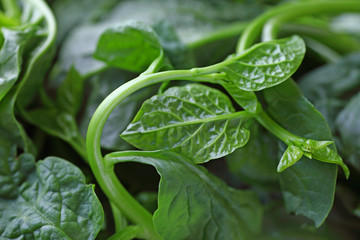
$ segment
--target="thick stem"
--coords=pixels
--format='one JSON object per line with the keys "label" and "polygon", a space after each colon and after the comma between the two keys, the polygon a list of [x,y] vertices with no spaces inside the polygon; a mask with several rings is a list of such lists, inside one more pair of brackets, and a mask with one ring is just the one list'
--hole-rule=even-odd
{"label": "thick stem", "polygon": [[140,89],[150,85],[170,80],[177,80],[189,78],[203,74],[209,74],[215,71],[210,68],[204,69],[181,70],[173,71],[169,71],[151,74],[144,74],[122,85],[114,91],[103,101],[95,112],[90,122],[87,133],[86,144],[89,162],[92,170],[100,186],[106,195],[122,212],[129,220],[141,227],[141,237],[148,239],[161,239],[154,227],[152,219],[152,215],[133,198],[122,185],[119,181],[113,170],[113,166],[106,165],[102,156],[100,144],[101,134],[106,121],[111,113],[126,97]]}
{"label": "thick stem", "polygon": [[291,19],[305,15],[317,14],[326,13],[334,13],[347,11],[351,12],[356,11],[360,11],[360,2],[357,0],[346,0],[342,1],[318,1],[306,2],[290,3],[282,5],[271,10],[260,16],[251,23],[246,29],[240,39],[237,46],[237,52],[243,51],[252,45],[261,32],[264,26],[269,20],[273,18],[267,25],[266,29],[264,29],[264,33],[263,38],[267,40],[275,38],[278,28],[278,23]]}

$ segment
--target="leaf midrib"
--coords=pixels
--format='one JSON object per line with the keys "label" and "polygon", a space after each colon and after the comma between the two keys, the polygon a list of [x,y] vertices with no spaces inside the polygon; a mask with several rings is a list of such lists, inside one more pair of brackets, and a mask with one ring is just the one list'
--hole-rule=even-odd
{"label": "leaf midrib", "polygon": [[227,114],[220,115],[208,118],[198,119],[184,122],[174,123],[176,124],[171,124],[161,127],[144,131],[136,131],[128,132],[125,130],[123,134],[119,136],[124,137],[145,133],[150,133],[165,130],[171,128],[179,127],[184,126],[199,124],[213,122],[217,121],[233,119],[242,117],[246,117],[250,118],[252,117],[250,113],[243,111],[239,111],[241,112],[238,112]]}

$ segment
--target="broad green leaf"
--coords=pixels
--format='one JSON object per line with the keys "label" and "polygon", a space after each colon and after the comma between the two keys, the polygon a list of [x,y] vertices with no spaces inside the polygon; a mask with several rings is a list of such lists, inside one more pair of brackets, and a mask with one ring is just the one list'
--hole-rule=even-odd
{"label": "broad green leaf", "polygon": [[279,179],[279,174],[275,171],[280,157],[278,151],[278,140],[272,135],[264,129],[256,122],[251,124],[249,129],[251,133],[249,141],[245,146],[236,150],[225,158],[226,160],[230,171],[243,182],[264,188],[276,189],[280,188],[278,183]]}
{"label": "broad green leaf", "polygon": [[[290,168],[280,174],[280,182],[287,211],[306,216],[313,221],[317,227],[321,225],[326,218],[333,204],[337,171],[337,166],[333,164],[329,164],[304,157]],[[275,120],[289,131],[304,138],[324,141],[325,140],[331,141],[331,134],[324,118],[302,94],[291,79],[279,85],[265,90],[264,97],[268,105],[266,109]]]}
{"label": "broad green leaf", "polygon": [[359,120],[360,116],[360,111],[359,107],[360,101],[360,94],[358,93],[351,98],[349,102],[344,109],[342,109],[338,116],[336,120],[336,126],[340,135],[342,143],[343,143],[346,154],[349,156],[349,160],[352,165],[359,169],[360,161],[359,162],[360,156],[360,141],[359,137],[360,131],[360,124]]}
{"label": "broad green leaf", "polygon": [[0,101],[12,87],[18,78],[21,70],[22,62],[22,58],[23,50],[26,44],[34,35],[34,27],[30,27],[24,30],[16,30],[1,28],[1,33],[4,40],[0,50]]}
{"label": "broad green leaf", "polygon": [[316,105],[318,101],[323,101],[323,99],[334,99],[339,98],[343,96],[347,93],[360,86],[360,53],[355,53],[345,57],[341,59],[336,63],[328,64],[322,67],[317,68],[309,73],[302,77],[299,82],[299,86],[304,93],[305,96]]}
{"label": "broad green leaf", "polygon": [[[106,0],[101,1],[91,0],[77,0],[75,1],[56,1],[54,5],[56,15],[59,22],[59,39],[63,39],[66,33],[68,34],[62,43],[59,54],[58,66],[63,75],[73,64],[81,75],[89,75],[106,67],[104,63],[92,58],[98,40],[101,34],[107,29],[129,20],[140,21],[152,26],[157,34],[168,58],[175,67],[184,68],[183,55],[187,55],[186,51],[179,56],[173,47],[175,42],[169,41],[167,36],[157,25],[162,22],[166,22],[166,25],[175,26],[176,34],[184,45],[196,44],[197,48],[213,42],[215,46],[206,46],[195,54],[208,61],[211,57],[212,63],[218,62],[233,51],[238,33],[230,41],[223,41],[219,42],[219,31],[228,30],[229,24],[251,19],[265,9],[265,5],[255,1],[241,2],[235,2],[231,0],[211,1],[176,0],[172,1],[162,0],[126,0],[122,1]],[[78,9],[87,13],[83,16],[78,16]],[[70,16],[60,15],[65,12]],[[192,57],[188,62],[193,62]],[[227,51],[223,53],[226,46]]]}
{"label": "broad green leaf", "polygon": [[82,103],[83,92],[84,88],[84,80],[76,70],[75,68],[71,68],[69,71],[67,76],[63,83],[60,86],[57,91],[57,103],[59,108],[65,112],[68,113],[73,116],[77,116],[76,115]]}
{"label": "broad green leaf", "polygon": [[2,167],[0,173],[0,238],[9,239],[94,239],[100,230],[104,219],[104,214],[101,205],[94,192],[94,186],[85,184],[85,178],[81,171],[74,165],[62,159],[55,157],[49,157],[35,164],[33,156],[29,154],[23,154],[17,157],[15,155],[15,147],[10,150],[0,147],[0,162]]}
{"label": "broad green leaf", "polygon": [[67,142],[86,160],[85,141],[81,135],[77,125],[75,116],[65,112],[57,108],[37,108],[39,109],[34,109],[23,112],[23,116],[32,124],[49,134],[59,138]]}
{"label": "broad green leaf", "polygon": [[106,156],[105,160],[113,163],[120,162],[138,162],[154,166],[157,170],[161,177],[159,185],[158,208],[154,215],[154,223],[157,230],[164,239],[252,239],[254,233],[258,233],[260,230],[262,215],[262,208],[256,196],[253,192],[236,190],[228,186],[222,181],[211,174],[203,167],[192,164],[189,159],[185,159],[181,156],[171,152],[121,152],[117,153],[112,153]]}
{"label": "broad green leaf", "polygon": [[30,139],[26,133],[23,126],[17,120],[15,116],[14,109],[16,97],[16,93],[13,88],[0,102],[0,141],[8,142],[11,146],[15,144],[19,147],[30,153],[35,153],[34,147]]}
{"label": "broad green leaf", "polygon": [[153,61],[155,59],[159,56],[162,50],[159,40],[154,31],[148,26],[140,22],[129,21],[118,26],[108,29],[100,36],[94,56],[96,58],[103,61],[112,66],[135,72],[142,72],[147,69]]}
{"label": "broad green leaf", "polygon": [[344,235],[349,235],[343,227],[339,226],[338,222],[330,224],[327,222],[325,226],[320,229],[316,229],[312,226],[310,226],[310,222],[306,219],[300,216],[290,215],[286,213],[283,207],[283,203],[279,201],[275,201],[269,204],[264,213],[264,219],[262,231],[262,234],[255,239],[260,240],[319,240],[333,240],[342,239]]}
{"label": "broad green leaf", "polygon": [[297,35],[288,38],[266,42],[255,45],[248,50],[232,57],[228,60],[227,60],[220,64],[224,66],[223,71],[227,73],[228,80],[240,89],[247,91],[257,91],[277,85],[288,79],[297,69],[300,65],[305,54],[305,42]]}
{"label": "broad green leaf", "polygon": [[121,137],[131,144],[140,149],[147,150],[156,150],[167,149],[181,154],[191,159],[196,163],[201,163],[224,156],[232,152],[236,149],[246,144],[249,138],[249,131],[242,126],[252,115],[245,112],[238,112],[236,113],[228,97],[220,91],[214,89],[203,85],[195,84],[190,84],[183,87],[174,87],[169,89],[162,94],[157,95],[146,101],[132,122],[122,134]]}
{"label": "broad green leaf", "polygon": [[303,156],[303,152],[297,147],[293,145],[290,145],[286,150],[282,156],[278,165],[277,170],[278,172],[282,172],[286,169],[293,165],[298,161],[299,161],[302,156]]}

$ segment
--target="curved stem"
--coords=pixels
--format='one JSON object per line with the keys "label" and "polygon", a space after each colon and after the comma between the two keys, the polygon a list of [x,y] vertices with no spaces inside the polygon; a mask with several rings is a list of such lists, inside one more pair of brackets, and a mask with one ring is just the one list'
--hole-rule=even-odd
{"label": "curved stem", "polygon": [[355,12],[360,11],[360,1],[328,1],[326,2],[315,2],[308,5],[300,5],[293,9],[289,11],[283,12],[275,16],[269,20],[266,24],[263,29],[262,41],[269,41],[276,38],[281,24],[287,21],[306,15],[326,13],[349,12]]}
{"label": "curved stem", "polygon": [[[253,21],[246,29],[240,39],[237,46],[237,52],[243,51],[249,47],[254,42],[261,32],[264,25],[266,24],[264,31],[263,39],[267,40],[272,39],[276,36],[280,24],[284,21],[305,15],[325,13],[333,13],[347,11],[351,12],[356,11],[360,11],[360,2],[357,0],[346,0],[342,1],[316,1],[308,2],[290,3],[282,5],[273,9],[262,15]],[[274,19],[270,21],[270,19]]]}
{"label": "curved stem", "polygon": [[131,221],[141,227],[141,237],[148,239],[161,239],[154,227],[152,219],[152,215],[133,198],[122,185],[115,174],[111,165],[106,165],[103,158],[100,145],[101,135],[104,126],[107,119],[116,106],[120,104],[126,97],[140,89],[150,85],[170,80],[177,80],[189,78],[204,74],[204,75],[212,73],[216,68],[207,67],[209,68],[199,69],[169,71],[157,73],[140,75],[140,76],[122,85],[110,94],[99,106],[95,112],[89,124],[86,140],[86,145],[90,166],[100,186],[106,195],[124,214]]}

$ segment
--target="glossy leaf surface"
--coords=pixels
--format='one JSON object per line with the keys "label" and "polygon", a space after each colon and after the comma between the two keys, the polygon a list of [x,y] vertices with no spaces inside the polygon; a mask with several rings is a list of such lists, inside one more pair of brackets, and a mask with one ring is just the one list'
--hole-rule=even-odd
{"label": "glossy leaf surface", "polygon": [[228,97],[219,91],[212,88],[196,84],[192,84],[182,87],[174,87],[169,89],[162,94],[157,95],[145,102],[133,121],[122,134],[121,137],[136,147],[145,150],[155,150],[168,149],[186,156],[195,162],[200,163],[224,156],[234,151],[235,149],[245,145],[249,137],[249,131],[243,127],[243,123],[252,116],[245,112],[240,112],[236,113]]}
{"label": "glossy leaf surface", "polygon": [[0,237],[10,239],[94,239],[101,228],[104,216],[101,205],[94,192],[92,186],[85,184],[85,178],[81,171],[74,165],[62,159],[54,157],[49,157],[35,165],[34,158],[28,154],[23,154],[18,157],[15,156],[15,147],[10,150],[0,147],[0,162],[2,167],[0,173]]}
{"label": "glossy leaf surface", "polygon": [[298,161],[299,161],[302,156],[303,156],[303,152],[298,147],[291,145],[285,150],[285,151],[282,157],[281,158],[277,168],[277,171],[280,172],[284,171],[284,170],[293,165]]}
{"label": "glossy leaf surface", "polygon": [[161,177],[159,188],[158,208],[154,215],[154,221],[156,229],[164,239],[249,239],[255,233],[259,232],[262,215],[262,208],[256,196],[253,192],[236,190],[228,186],[222,181],[208,172],[204,167],[198,166],[193,164],[188,160],[174,153],[168,152],[121,152],[108,154],[105,160],[113,163],[122,162],[138,162],[154,166],[157,170]]}
{"label": "glossy leaf surface", "polygon": [[230,81],[239,88],[246,91],[257,91],[277,85],[288,79],[297,69],[300,65],[305,53],[305,45],[303,40],[297,36],[293,36],[293,37],[261,43],[253,46],[248,50],[230,58],[229,60],[225,61],[226,65],[223,69],[227,74]]}
{"label": "glossy leaf surface", "polygon": [[100,36],[94,56],[98,59],[103,61],[112,66],[135,72],[142,72],[159,56],[162,50],[159,40],[154,31],[148,26],[140,22],[128,22],[118,26],[107,30]]}
{"label": "glossy leaf surface", "polygon": [[[316,226],[320,226],[327,216],[332,206],[335,190],[335,185],[337,174],[337,166],[333,164],[329,164],[304,157],[290,168],[280,174],[280,182],[287,211],[305,216],[314,221]],[[331,141],[331,134],[328,125],[323,117],[301,93],[293,81],[289,80],[278,86],[264,90],[264,96],[268,106],[267,110],[276,121],[291,132],[297,135],[308,139],[323,140]]]}

